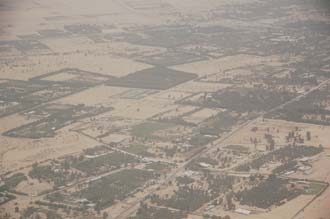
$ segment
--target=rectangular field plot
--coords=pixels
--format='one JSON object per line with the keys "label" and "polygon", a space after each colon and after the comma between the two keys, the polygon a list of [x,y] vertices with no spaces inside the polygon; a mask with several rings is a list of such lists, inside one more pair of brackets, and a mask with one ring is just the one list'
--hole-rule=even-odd
{"label": "rectangular field plot", "polygon": [[132,217],[129,219],[144,219],[148,218],[167,219],[181,219],[186,218],[187,214],[180,211],[175,210],[171,210],[167,208],[163,207],[157,207],[145,205],[144,205],[140,207],[136,214]]}
{"label": "rectangular field plot", "polygon": [[[289,162],[293,163],[296,160],[308,157],[312,157],[322,152],[324,150],[320,147],[306,146],[287,146],[273,151],[267,154],[262,155],[255,159],[244,164],[239,165],[236,169],[238,171],[243,171],[258,170],[263,167],[268,166],[275,173],[285,173],[293,170],[297,164],[291,166]],[[279,163],[279,165],[271,167],[270,164]]]}
{"label": "rectangular field plot", "polygon": [[[131,89],[125,88],[129,90],[127,90],[123,92],[117,96],[118,98],[131,99],[142,99],[150,95],[157,93],[158,91],[142,89]],[[125,89],[124,87],[123,89]]]}
{"label": "rectangular field plot", "polygon": [[101,108],[91,107],[87,107],[80,105],[74,106],[66,105],[68,106],[61,109],[57,109],[53,112],[52,109],[47,109],[43,112],[39,110],[35,113],[41,112],[43,118],[39,120],[10,130],[4,133],[4,135],[12,137],[37,138],[54,137],[56,134],[56,130],[58,130],[77,121],[79,119],[97,115],[104,112],[111,110],[111,108],[99,107]]}
{"label": "rectangular field plot", "polygon": [[71,24],[73,25],[68,25],[64,26],[65,30],[74,34],[80,35],[84,35],[97,34],[102,32],[102,30],[99,26],[95,25],[85,24]]}
{"label": "rectangular field plot", "polygon": [[194,31],[191,27],[187,26],[178,25],[176,26],[159,26],[148,28],[140,29],[139,31],[144,34],[142,35],[135,32],[137,31],[124,33],[119,35],[110,35],[109,37],[113,39],[118,38],[121,40],[134,44],[147,46],[160,47],[166,48],[173,49],[177,48],[181,46],[190,45],[196,43],[197,41],[205,38]]}
{"label": "rectangular field plot", "polygon": [[113,153],[103,154],[102,154],[98,156],[92,156],[94,157],[88,156],[88,157],[81,160],[74,160],[72,163],[72,167],[81,171],[87,174],[88,175],[95,175],[125,166],[129,164],[133,164],[138,162],[138,160],[134,157],[130,155],[122,153],[114,152]]}
{"label": "rectangular field plot", "polygon": [[139,137],[142,138],[148,138],[152,137],[152,134],[157,131],[160,130],[169,128],[175,125],[172,124],[170,123],[150,122],[146,122],[137,125],[133,127],[132,128],[131,132],[133,136]]}
{"label": "rectangular field plot", "polygon": [[312,195],[318,194],[324,188],[325,184],[316,183],[312,182],[308,182],[298,181],[273,177],[268,177],[266,180],[262,180],[255,186],[249,189],[245,189],[237,193],[236,196],[242,205],[251,206],[263,209],[268,209],[277,206],[282,205],[286,203],[301,195],[307,194]]}
{"label": "rectangular field plot", "polygon": [[66,68],[68,69],[64,69],[54,72],[53,72],[32,78],[31,80],[46,83],[61,83],[76,84],[91,85],[106,81],[114,77],[104,75],[97,73],[89,72],[78,69],[72,68]]}
{"label": "rectangular field plot", "polygon": [[231,87],[212,93],[208,95],[199,95],[194,98],[187,99],[182,101],[182,103],[207,107],[214,108],[222,108],[232,110],[238,112],[251,112],[253,111],[260,112],[269,110],[279,105],[288,101],[296,96],[296,94],[292,92],[279,90],[273,90],[261,88],[241,87]]}
{"label": "rectangular field plot", "polygon": [[229,175],[209,174],[205,177],[198,173],[194,172],[193,173],[179,176],[175,178],[175,180],[168,187],[164,187],[157,191],[156,194],[151,197],[150,201],[160,206],[165,206],[171,208],[188,212],[195,212],[208,202],[212,201],[216,203],[218,202],[218,199],[222,199],[232,188],[234,184],[238,183],[238,178]]}
{"label": "rectangular field plot", "polygon": [[5,82],[1,83],[0,90],[0,117],[10,115],[46,102],[71,94],[86,88],[85,86],[75,87],[63,84],[54,84],[44,85],[36,83],[22,81],[10,80]]}
{"label": "rectangular field plot", "polygon": [[64,37],[62,38],[69,37],[71,34],[63,30],[59,29],[42,29],[44,30],[39,30],[38,32],[42,37],[49,38],[55,38],[60,37],[58,38]]}
{"label": "rectangular field plot", "polygon": [[52,184],[56,188],[63,186],[73,185],[83,179],[89,178],[91,180],[96,178],[94,177],[103,174],[108,174],[112,171],[125,167],[129,165],[134,165],[140,162],[133,156],[126,154],[112,151],[106,147],[100,145],[95,147],[84,150],[84,152],[77,155],[72,156],[68,156],[63,159],[49,162],[41,164],[34,163],[28,174],[30,178],[35,179],[41,182],[47,182]]}
{"label": "rectangular field plot", "polygon": [[95,209],[103,209],[112,205],[117,200],[123,200],[136,191],[138,188],[143,186],[146,182],[154,177],[154,173],[149,171],[138,169],[127,169],[115,173],[97,180],[90,183],[87,188],[80,191],[74,194],[78,198],[83,198],[88,200],[96,204]]}
{"label": "rectangular field plot", "polygon": [[219,110],[210,109],[206,108],[203,108],[189,115],[183,117],[183,120],[189,123],[196,124],[196,125],[212,117],[215,117],[219,112]]}
{"label": "rectangular field plot", "polygon": [[289,104],[284,107],[273,112],[267,115],[268,118],[280,119],[302,123],[308,123],[322,125],[330,125],[330,103],[329,101],[330,97],[330,93],[329,91],[330,87],[329,83],[319,89],[315,90],[312,92],[296,101]]}
{"label": "rectangular field plot", "polygon": [[148,56],[143,57],[138,60],[139,61],[152,65],[159,66],[171,66],[189,63],[193,62],[200,61],[207,58],[201,56],[190,53],[178,51],[173,51],[171,52],[167,51],[167,52],[160,54]]}
{"label": "rectangular field plot", "polygon": [[51,53],[52,51],[46,45],[42,43],[37,40],[16,40],[12,41],[0,41],[0,46],[2,47],[6,46],[9,48],[14,48],[22,52],[23,53],[32,54],[36,53],[38,54],[47,53]]}
{"label": "rectangular field plot", "polygon": [[142,88],[149,89],[164,90],[168,89],[177,85],[193,79],[197,77],[195,74],[178,71],[172,70],[167,68],[159,67],[155,67],[153,68],[147,69],[136,72],[120,78],[111,80],[108,85],[117,86],[135,88]]}

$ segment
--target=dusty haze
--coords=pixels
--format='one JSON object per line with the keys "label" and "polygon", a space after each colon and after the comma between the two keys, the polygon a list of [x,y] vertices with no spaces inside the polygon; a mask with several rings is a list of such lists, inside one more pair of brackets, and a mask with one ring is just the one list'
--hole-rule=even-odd
{"label": "dusty haze", "polygon": [[330,2],[325,0],[61,0],[0,0],[0,219],[207,219],[330,219],[330,135]]}

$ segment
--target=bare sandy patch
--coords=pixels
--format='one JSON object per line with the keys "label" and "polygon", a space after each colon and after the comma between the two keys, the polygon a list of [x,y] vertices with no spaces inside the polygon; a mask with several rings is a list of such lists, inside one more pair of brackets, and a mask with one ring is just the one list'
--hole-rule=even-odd
{"label": "bare sandy patch", "polygon": [[[317,147],[321,144],[325,149],[330,147],[327,134],[330,132],[330,127],[304,123],[298,123],[281,120],[263,119],[265,120],[260,119],[250,124],[242,129],[241,131],[225,141],[224,144],[245,145],[250,147],[254,146],[251,142],[251,138],[256,138],[258,142],[257,147],[262,147],[267,144],[267,139],[265,138],[265,134],[272,134],[276,146],[281,146],[290,144],[290,142],[287,142],[286,136],[288,136],[288,133],[294,131],[298,128],[298,132],[305,140],[304,144],[309,146],[313,146]],[[311,134],[311,140],[309,141],[306,140],[306,133],[309,131]]]}
{"label": "bare sandy patch", "polygon": [[2,166],[1,172],[5,172],[11,170],[30,165],[33,163],[43,161],[49,159],[57,158],[62,156],[71,154],[76,153],[86,148],[92,147],[98,145],[99,143],[89,138],[75,132],[69,131],[70,127],[66,127],[58,131],[58,133],[55,137],[49,138],[36,139],[16,138],[12,138],[4,136],[0,137],[0,144],[5,147],[11,149],[5,153],[2,160],[3,161]]}
{"label": "bare sandy patch", "polygon": [[100,86],[91,88],[83,91],[63,98],[56,101],[57,103],[70,104],[84,104],[88,106],[93,106],[97,105],[108,106],[111,104],[111,97],[115,96],[119,94],[128,90],[130,88],[113,87],[102,85]]}
{"label": "bare sandy patch", "polygon": [[281,66],[280,57],[276,56],[269,56],[267,57],[251,55],[240,54],[232,56],[228,56],[217,59],[213,59],[186,64],[174,66],[173,69],[184,71],[197,74],[200,76],[204,76],[209,74],[220,73],[226,70],[230,70],[232,69],[259,65],[263,64],[267,64],[273,66]]}
{"label": "bare sandy patch", "polygon": [[183,117],[184,120],[190,123],[197,124],[198,124],[209,118],[210,118],[218,114],[219,112],[219,110],[212,109],[206,108],[204,108],[187,116]]}
{"label": "bare sandy patch", "polygon": [[233,85],[217,83],[198,82],[194,81],[191,81],[186,83],[185,83],[172,88],[172,90],[183,92],[191,93],[206,92],[215,92],[226,88],[231,86]]}
{"label": "bare sandy patch", "polygon": [[145,119],[150,118],[155,115],[169,110],[174,108],[174,106],[169,104],[165,101],[166,102],[160,101],[148,101],[148,104],[145,104],[145,102],[142,98],[142,100],[133,100],[119,101],[113,104],[114,110],[112,111],[112,115],[121,117],[125,118],[138,119]]}
{"label": "bare sandy patch", "polygon": [[181,117],[182,116],[187,113],[189,113],[195,110],[196,109],[198,109],[198,107],[191,106],[187,105],[175,105],[175,109],[171,110],[160,115],[155,118],[155,120],[159,119],[160,120],[169,120]]}
{"label": "bare sandy patch", "polygon": [[161,100],[165,100],[173,102],[178,101],[182,99],[191,95],[191,93],[179,91],[172,90],[168,90],[166,91],[162,91],[150,96],[146,97],[146,99]]}
{"label": "bare sandy patch", "polygon": [[49,191],[49,190],[53,189],[53,186],[50,184],[46,182],[38,182],[38,180],[29,178],[27,181],[24,181],[19,184],[16,188],[15,190],[32,196],[35,196],[45,191]]}
{"label": "bare sandy patch", "polygon": [[[311,219],[317,219],[321,218],[326,219],[330,219],[330,211],[329,207],[330,199],[330,188],[328,187],[326,191],[319,197],[306,208],[301,214],[297,215],[298,216],[294,219],[302,218]],[[328,183],[330,179],[330,178],[328,178]]]}
{"label": "bare sandy patch", "polygon": [[111,56],[108,54],[102,54],[88,53],[76,52],[78,53],[66,54],[46,55],[23,57],[15,57],[15,65],[10,65],[0,64],[1,71],[0,74],[0,78],[21,80],[25,80],[48,73],[57,71],[66,68],[77,68],[83,70],[102,74],[110,76],[115,76],[120,77],[143,69],[150,68],[150,65],[138,62],[128,59]]}

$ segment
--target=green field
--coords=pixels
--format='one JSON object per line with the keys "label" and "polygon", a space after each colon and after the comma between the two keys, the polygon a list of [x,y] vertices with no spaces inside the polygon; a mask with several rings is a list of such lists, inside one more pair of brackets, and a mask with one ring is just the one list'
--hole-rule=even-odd
{"label": "green field", "polygon": [[320,193],[320,192],[327,186],[323,183],[312,182],[309,186],[309,187],[305,189],[305,193],[307,194],[316,195]]}
{"label": "green field", "polygon": [[120,171],[102,178],[96,181],[91,182],[87,188],[75,193],[76,198],[85,198],[92,202],[96,204],[96,209],[103,209],[112,205],[116,201],[120,201],[126,198],[134,193],[139,187],[143,186],[145,182],[154,177],[154,173],[145,170],[137,169],[128,169]]}
{"label": "green field", "polygon": [[76,162],[71,165],[75,168],[88,174],[94,174],[98,172],[102,172],[110,169],[114,169],[119,168],[123,165],[125,165],[138,162],[138,160],[134,157],[130,155],[117,152],[112,153],[89,159],[84,159]]}
{"label": "green field", "polygon": [[136,144],[135,145],[131,145],[128,147],[124,149],[126,151],[133,154],[149,157],[151,157],[153,154],[147,151],[148,147],[146,145]]}
{"label": "green field", "polygon": [[157,131],[160,130],[166,129],[174,126],[173,124],[169,123],[150,122],[146,122],[135,126],[132,128],[131,132],[133,136],[144,138],[148,138],[152,137],[152,134]]}

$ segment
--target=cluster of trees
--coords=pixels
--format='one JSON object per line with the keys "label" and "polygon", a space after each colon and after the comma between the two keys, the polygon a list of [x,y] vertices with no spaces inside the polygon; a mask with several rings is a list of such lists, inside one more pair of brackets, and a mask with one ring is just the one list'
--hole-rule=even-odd
{"label": "cluster of trees", "polygon": [[128,169],[118,172],[114,173],[108,176],[102,178],[96,181],[91,182],[88,187],[78,192],[74,193],[74,196],[78,198],[84,198],[96,204],[95,210],[100,210],[112,205],[115,201],[124,199],[135,191],[140,187],[144,185],[145,182],[154,177],[154,173],[148,171],[137,169]]}
{"label": "cluster of trees", "polygon": [[25,175],[22,173],[17,173],[5,179],[4,178],[4,183],[1,187],[0,185],[0,192],[2,192],[14,189],[18,184],[27,179]]}
{"label": "cluster of trees", "polygon": [[234,88],[229,89],[225,90],[213,94],[212,97],[205,100],[204,105],[211,107],[216,107],[225,108],[239,112],[244,112],[261,111],[268,110],[294,97],[294,94],[286,91],[273,91],[269,89],[259,88],[246,88],[242,89]]}
{"label": "cluster of trees", "polygon": [[58,187],[66,185],[67,183],[72,182],[81,178],[82,174],[78,172],[73,172],[66,168],[62,168],[61,166],[47,165],[40,165],[36,163],[35,162],[32,166],[32,170],[27,174],[32,178],[38,179],[40,181],[44,180],[50,183],[53,182],[55,187]]}
{"label": "cluster of trees", "polygon": [[214,175],[205,173],[204,177],[208,184],[208,188],[197,187],[194,183],[194,179],[187,177],[178,177],[177,182],[179,189],[175,193],[175,194],[168,198],[162,198],[157,195],[153,195],[151,198],[151,202],[154,203],[186,211],[191,212],[195,211],[201,207],[206,203],[214,199],[220,195],[226,193],[231,190],[233,185],[235,182],[235,177],[224,175]]}
{"label": "cluster of trees", "polygon": [[330,125],[330,110],[327,109],[328,105],[327,101],[326,101],[329,97],[329,87],[325,87],[324,89],[320,90],[316,90],[312,92],[306,96],[293,103],[287,105],[282,109],[270,113],[266,116],[270,118],[281,119],[297,122],[310,123],[321,125]]}
{"label": "cluster of trees", "polygon": [[180,211],[172,211],[166,208],[162,207],[153,207],[143,203],[139,205],[141,206],[140,207],[135,216],[134,216],[129,219],[156,219],[154,218],[161,219],[183,219],[187,217],[187,214]]}
{"label": "cluster of trees", "polygon": [[224,216],[220,216],[212,215],[213,216],[206,214],[204,214],[203,217],[203,219],[230,219],[232,218],[228,215]]}
{"label": "cluster of trees", "polygon": [[71,166],[87,174],[88,175],[97,175],[103,172],[107,172],[111,169],[116,169],[129,164],[131,164],[139,162],[140,161],[136,158],[130,155],[122,153],[117,152],[113,152],[113,153],[106,154],[104,155],[89,159],[85,159],[84,157],[77,158],[71,160]]}
{"label": "cluster of trees", "polygon": [[298,158],[308,157],[313,156],[321,152],[322,152],[323,148],[321,147],[306,146],[302,145],[304,146],[288,146],[278,149],[267,154],[265,154],[258,158],[250,162],[241,165],[236,168],[237,171],[248,171],[252,169],[254,169],[258,170],[263,165],[272,161],[279,161],[283,163],[285,163]]}
{"label": "cluster of trees", "polygon": [[200,133],[204,135],[213,135],[217,136],[224,132],[225,131],[227,131],[231,129],[231,127],[237,123],[239,119],[239,115],[233,116],[230,112],[224,111],[226,112],[221,112],[207,120],[201,127],[200,129]]}
{"label": "cluster of trees", "polygon": [[202,189],[195,188],[192,186],[185,185],[180,187],[179,187],[178,191],[176,191],[174,195],[167,199],[163,198],[158,197],[160,196],[155,195],[151,196],[151,202],[169,207],[178,209],[183,210],[188,212],[192,212],[198,209],[204,204],[210,201],[215,197],[210,194],[206,191]]}
{"label": "cluster of trees", "polygon": [[290,200],[300,195],[303,191],[299,189],[292,187],[293,188],[288,188],[289,181],[286,179],[280,179],[273,175],[271,175],[267,180],[263,181],[256,186],[250,189],[246,189],[237,193],[236,192],[236,197],[240,202],[241,204],[245,205],[254,206],[265,209],[269,208],[273,205],[278,205],[282,204],[284,200]]}

